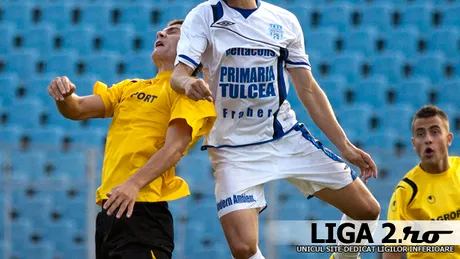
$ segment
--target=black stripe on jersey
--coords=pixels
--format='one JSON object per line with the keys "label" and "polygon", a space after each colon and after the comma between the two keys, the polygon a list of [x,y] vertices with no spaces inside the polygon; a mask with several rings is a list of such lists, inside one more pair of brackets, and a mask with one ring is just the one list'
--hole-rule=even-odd
{"label": "black stripe on jersey", "polygon": [[418,191],[418,188],[416,184],[411,180],[407,178],[404,178],[402,181],[406,182],[413,190],[413,192],[408,204],[410,204],[412,202],[416,195]]}

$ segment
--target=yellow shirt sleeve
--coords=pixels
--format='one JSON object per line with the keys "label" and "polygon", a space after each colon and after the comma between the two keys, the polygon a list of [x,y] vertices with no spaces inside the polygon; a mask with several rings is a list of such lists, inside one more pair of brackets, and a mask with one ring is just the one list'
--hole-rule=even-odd
{"label": "yellow shirt sleeve", "polygon": [[208,133],[211,129],[214,123],[216,118],[216,114],[214,104],[205,100],[196,102],[190,99],[186,95],[178,94],[174,92],[172,95],[171,116],[169,122],[170,122],[176,119],[185,119],[187,123],[192,129],[192,142],[198,138]]}
{"label": "yellow shirt sleeve", "polygon": [[100,96],[104,104],[105,111],[104,118],[111,117],[113,116],[116,105],[121,101],[124,89],[128,85],[134,81],[128,79],[120,82],[116,84],[112,85],[112,87],[108,88],[107,85],[99,81],[94,84],[93,90],[93,94]]}
{"label": "yellow shirt sleeve", "polygon": [[396,188],[392,196],[389,204],[388,209],[387,219],[391,221],[404,220],[410,220],[408,213],[408,207],[412,191],[409,186],[408,186],[401,181]]}

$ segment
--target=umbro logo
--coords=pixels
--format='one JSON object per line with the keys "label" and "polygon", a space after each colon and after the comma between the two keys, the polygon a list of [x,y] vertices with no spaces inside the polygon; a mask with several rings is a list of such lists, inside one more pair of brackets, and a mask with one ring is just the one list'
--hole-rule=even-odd
{"label": "umbro logo", "polygon": [[235,24],[235,23],[228,21],[220,21],[222,22],[218,22],[217,24],[223,26],[230,26]]}

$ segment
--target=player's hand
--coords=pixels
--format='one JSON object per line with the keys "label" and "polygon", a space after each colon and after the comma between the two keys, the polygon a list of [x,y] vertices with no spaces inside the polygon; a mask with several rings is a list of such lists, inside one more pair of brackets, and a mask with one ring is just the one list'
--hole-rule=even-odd
{"label": "player's hand", "polygon": [[137,198],[140,189],[134,184],[129,181],[113,188],[107,195],[109,199],[105,202],[104,207],[107,211],[107,215],[112,215],[118,209],[116,217],[120,219],[126,210],[126,217],[130,218],[133,212],[135,202]]}
{"label": "player's hand", "polygon": [[200,79],[190,78],[185,84],[183,88],[184,88],[185,91],[187,96],[191,99],[195,101],[203,100],[207,100],[213,103],[212,94],[209,87],[209,86],[204,80]]}
{"label": "player's hand", "polygon": [[377,167],[375,163],[372,159],[369,154],[351,144],[348,147],[341,151],[341,154],[343,158],[359,168],[360,168],[360,177],[364,183],[367,183],[368,179],[372,177],[377,178],[378,173],[377,171]]}
{"label": "player's hand", "polygon": [[57,101],[64,101],[65,98],[71,95],[72,95],[76,88],[76,86],[65,76],[61,77],[56,77],[50,84],[47,89],[49,94]]}

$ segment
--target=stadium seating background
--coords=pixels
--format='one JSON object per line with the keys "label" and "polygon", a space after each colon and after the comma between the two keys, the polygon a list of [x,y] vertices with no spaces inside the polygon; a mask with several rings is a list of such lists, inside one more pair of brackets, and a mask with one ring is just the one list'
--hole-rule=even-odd
{"label": "stadium seating background", "polygon": [[[80,122],[65,120],[60,116],[46,90],[50,81],[57,75],[67,75],[76,85],[78,95],[90,95],[94,81],[99,80],[109,85],[126,78],[148,78],[156,75],[150,57],[157,31],[173,18],[183,18],[198,1],[136,0],[102,0],[98,1],[82,0],[0,0],[0,135],[1,153],[0,228],[4,234],[0,239],[0,258],[84,258],[93,241],[90,231],[95,222],[92,213],[94,187],[99,183],[104,139],[111,120],[101,119]],[[423,104],[434,103],[443,108],[450,116],[452,132],[460,134],[460,54],[460,2],[452,0],[345,0],[341,1],[313,0],[273,0],[269,2],[283,6],[296,14],[304,30],[306,49],[311,61],[314,75],[329,97],[338,118],[350,139],[372,155],[379,167],[380,180],[371,179],[368,185],[382,206],[382,219],[386,218],[388,202],[394,186],[407,170],[416,165],[417,158],[410,145],[410,122],[413,112]],[[206,154],[197,147],[177,165],[178,174],[188,180],[193,193],[191,197],[170,203],[175,220],[176,246],[174,258],[231,258],[218,222],[213,194],[212,172]],[[261,223],[272,216],[277,219],[340,219],[342,213],[316,199],[307,200],[293,187],[283,181],[270,184],[268,192],[270,213],[261,213]],[[289,99],[299,118],[323,144],[337,151],[309,118],[291,87]],[[281,247],[277,252],[278,258],[297,258],[301,256],[288,247]],[[262,227],[260,238],[262,252],[267,250],[265,231]],[[450,153],[460,155],[460,144],[456,140]],[[325,254],[304,256],[301,258],[326,258]],[[88,156],[88,148],[94,148],[95,152]],[[375,258],[374,254],[362,258]]]}

